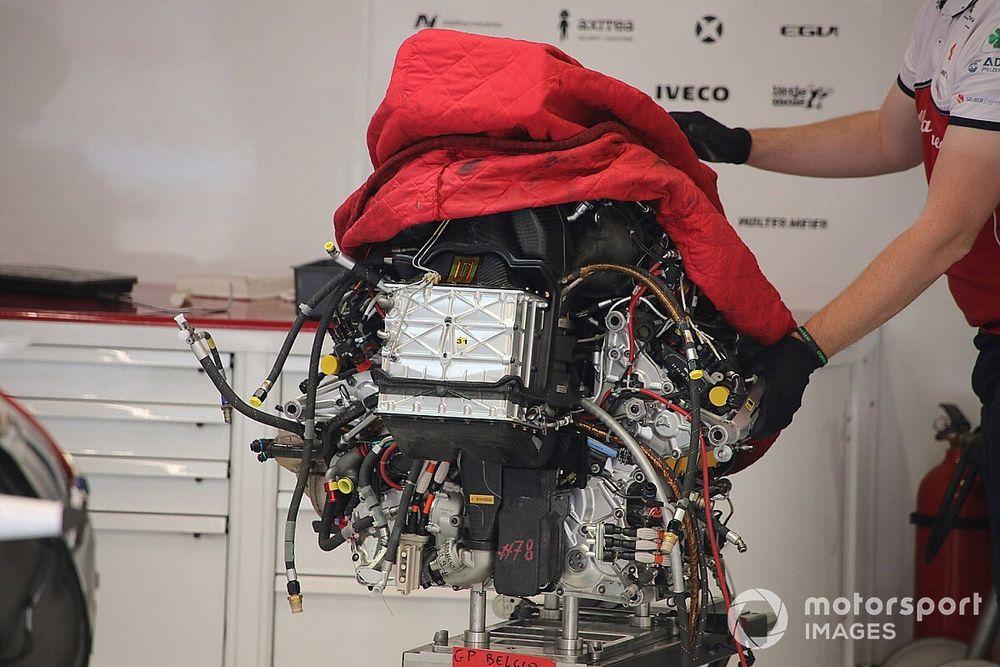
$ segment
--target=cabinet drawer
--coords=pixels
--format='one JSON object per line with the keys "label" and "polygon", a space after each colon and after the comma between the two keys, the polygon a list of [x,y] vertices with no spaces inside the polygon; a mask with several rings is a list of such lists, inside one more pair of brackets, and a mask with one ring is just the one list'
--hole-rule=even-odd
{"label": "cabinet drawer", "polygon": [[227,538],[224,518],[178,517],[93,512],[91,516],[95,528],[96,562],[100,578],[93,654],[90,664],[94,667],[173,667],[177,665],[220,666],[223,662]]}
{"label": "cabinet drawer", "polygon": [[[295,551],[297,572],[304,575],[329,575],[350,577],[353,582],[355,571],[350,544],[346,543],[331,552],[324,552],[319,548],[317,535],[312,528],[312,522],[319,519],[308,498],[304,497],[297,517]],[[278,538],[275,553],[275,574],[285,573],[283,549],[283,540],[285,521],[291,496],[291,492],[279,492],[278,497],[276,515],[277,534]]]}
{"label": "cabinet drawer", "polygon": [[26,399],[21,402],[41,421],[61,447],[72,454],[173,459],[199,459],[224,461],[229,459],[230,429],[223,421],[222,414],[218,407],[171,405],[142,405],[121,403],[38,399]]}
{"label": "cabinet drawer", "polygon": [[228,512],[228,464],[221,462],[187,461],[89,456],[77,456],[75,460],[87,480],[90,490],[90,506],[92,510],[129,512],[225,516]]}
{"label": "cabinet drawer", "polygon": [[[38,345],[26,348],[5,359],[0,359],[0,383],[8,394],[25,398],[51,398],[209,405],[217,405],[220,399],[217,391],[191,354],[183,351],[141,350],[47,346]],[[231,360],[226,355],[223,362],[228,366]]]}

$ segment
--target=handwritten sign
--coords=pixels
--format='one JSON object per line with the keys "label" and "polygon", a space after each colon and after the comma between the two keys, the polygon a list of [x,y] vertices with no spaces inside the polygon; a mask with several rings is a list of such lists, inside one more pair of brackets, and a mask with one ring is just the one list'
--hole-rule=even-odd
{"label": "handwritten sign", "polygon": [[543,657],[513,654],[504,652],[480,649],[474,649],[457,646],[453,648],[452,667],[556,667],[556,662]]}

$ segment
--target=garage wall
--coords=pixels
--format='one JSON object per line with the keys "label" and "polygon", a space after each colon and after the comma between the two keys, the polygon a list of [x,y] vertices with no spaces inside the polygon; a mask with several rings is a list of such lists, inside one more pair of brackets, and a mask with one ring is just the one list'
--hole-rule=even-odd
{"label": "garage wall", "polygon": [[[333,209],[369,173],[362,139],[368,116],[385,88],[395,46],[418,26],[456,28],[554,42],[585,63],[638,86],[674,109],[703,109],[726,122],[756,126],[807,122],[876,106],[894,77],[919,1],[758,0],[752,11],[740,0],[704,2],[637,0],[615,3],[575,0],[556,6],[525,0],[485,4],[453,0],[271,3],[193,0],[154,4],[119,1],[0,0],[0,261],[62,264],[138,273],[143,280],[171,282],[186,271],[209,270],[272,274],[320,255]],[[926,189],[918,172],[866,181],[814,181],[723,166],[719,183],[731,220],[794,309],[815,309],[838,291],[918,213]],[[954,401],[976,415],[967,375],[974,357],[969,330],[939,283],[883,330],[882,376],[879,387],[878,502],[877,562],[871,570],[874,589],[887,596],[907,591],[911,576],[912,531],[905,523],[920,477],[941,455],[929,429],[940,401]],[[784,25],[838,26],[836,36],[782,36]],[[709,86],[709,101],[684,100],[683,86]],[[568,11],[565,37],[560,30],[560,10]],[[721,22],[721,38],[705,40]],[[782,465],[779,449],[766,465]],[[815,96],[813,108],[794,101]]]}

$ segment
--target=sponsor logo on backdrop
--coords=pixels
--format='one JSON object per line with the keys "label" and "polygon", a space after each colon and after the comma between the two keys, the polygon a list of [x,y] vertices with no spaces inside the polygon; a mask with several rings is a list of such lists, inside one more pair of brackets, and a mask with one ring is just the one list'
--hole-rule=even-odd
{"label": "sponsor logo on backdrop", "polygon": [[437,15],[418,14],[414,25],[414,29],[429,28],[435,27],[438,18]]}
{"label": "sponsor logo on backdrop", "polygon": [[502,23],[498,21],[487,19],[463,19],[457,18],[441,17],[439,22],[439,15],[435,14],[429,14],[419,13],[416,18],[413,26],[415,30],[430,28],[441,27],[456,29],[478,30],[487,29],[497,29],[502,28]]}
{"label": "sponsor logo on backdrop", "polygon": [[696,22],[695,30],[695,34],[699,41],[703,43],[714,43],[720,40],[723,34],[723,25],[720,19],[713,15],[705,15]]}
{"label": "sponsor logo on backdrop", "polygon": [[822,109],[823,102],[832,94],[833,89],[829,87],[819,86],[811,84],[807,85],[786,85],[772,84],[772,106],[779,107],[794,107],[806,109]]}
{"label": "sponsor logo on backdrop", "polygon": [[743,227],[775,229],[796,229],[817,231],[829,229],[829,221],[825,218],[803,217],[765,216],[739,216],[738,221],[738,226]]}
{"label": "sponsor logo on backdrop", "polygon": [[655,90],[655,98],[659,100],[682,101],[717,102],[727,102],[730,97],[730,90],[727,86],[719,85],[679,84],[657,84]]}
{"label": "sponsor logo on backdrop", "polygon": [[633,34],[635,29],[634,20],[625,18],[593,18],[589,17],[571,18],[569,10],[563,9],[559,15],[559,31],[560,41],[564,41],[572,35],[579,41],[633,41]]}
{"label": "sponsor logo on backdrop", "polygon": [[976,73],[980,72],[985,73],[996,73],[1000,72],[1000,55],[983,58],[974,60],[969,65],[967,70],[971,73]]}
{"label": "sponsor logo on backdrop", "polygon": [[786,24],[781,26],[780,30],[780,34],[785,37],[834,37],[839,36],[839,27],[835,25]]}

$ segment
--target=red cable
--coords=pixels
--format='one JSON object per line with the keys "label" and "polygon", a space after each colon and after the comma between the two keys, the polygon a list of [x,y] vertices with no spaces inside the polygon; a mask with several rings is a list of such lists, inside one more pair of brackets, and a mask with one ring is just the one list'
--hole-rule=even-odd
{"label": "red cable", "polygon": [[[705,521],[712,550],[721,592],[724,600],[726,610],[728,627],[728,617],[732,604],[724,569],[714,530],[714,523],[712,519],[711,500],[709,488],[709,477],[707,459],[707,452],[703,436],[699,435],[699,440],[701,452]],[[742,646],[736,637],[734,627],[733,636],[734,644],[738,654],[740,663],[743,667],[748,667]]]}
{"label": "red cable", "polygon": [[670,400],[648,389],[641,388],[637,391],[643,395],[658,401],[662,403],[672,410],[690,420],[690,413],[684,409],[670,401]]}
{"label": "red cable", "polygon": [[[633,294],[629,303],[627,319],[627,335],[629,346],[629,367],[633,364],[636,353],[634,330],[635,311],[640,298],[644,295],[647,290],[646,285],[640,285]],[[649,270],[654,276],[661,266],[661,262],[655,262]]]}
{"label": "red cable", "polygon": [[379,472],[384,482],[392,488],[398,490],[402,490],[402,486],[391,479],[387,466],[389,457],[398,447],[398,443],[394,442],[384,451],[379,460]]}
{"label": "red cable", "polygon": [[[707,458],[707,451],[703,435],[699,434],[699,444],[701,452],[701,467],[705,512],[705,521],[712,550],[717,574],[727,613],[727,627],[728,625],[728,613],[732,605],[731,599],[722,561],[715,534],[714,523],[711,519],[711,500],[709,488],[709,478]],[[639,393],[662,403],[672,410],[689,419],[690,414],[664,397],[657,394],[647,389],[639,389]],[[733,639],[742,667],[748,667],[742,646],[734,635]]]}

